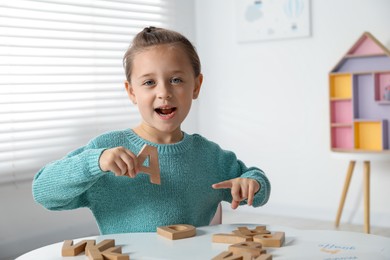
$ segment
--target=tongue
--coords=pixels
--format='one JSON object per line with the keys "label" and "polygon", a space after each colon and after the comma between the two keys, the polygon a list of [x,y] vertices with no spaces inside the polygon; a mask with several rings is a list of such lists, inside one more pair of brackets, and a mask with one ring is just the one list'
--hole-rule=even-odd
{"label": "tongue", "polygon": [[168,109],[158,109],[157,111],[158,113],[166,115],[171,113],[175,110],[172,108]]}

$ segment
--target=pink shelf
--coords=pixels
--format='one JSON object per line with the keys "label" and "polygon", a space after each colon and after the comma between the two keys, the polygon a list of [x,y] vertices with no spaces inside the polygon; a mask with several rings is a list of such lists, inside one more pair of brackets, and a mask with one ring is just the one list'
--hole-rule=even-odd
{"label": "pink shelf", "polygon": [[378,43],[374,41],[367,36],[364,36],[352,47],[348,53],[350,55],[368,55],[381,54],[385,54],[383,50],[378,44]]}
{"label": "pink shelf", "polygon": [[332,127],[331,130],[332,131],[331,135],[332,139],[331,142],[332,148],[339,149],[354,149],[353,127],[351,126],[348,126],[344,127]]}
{"label": "pink shelf", "polygon": [[353,117],[352,101],[350,99],[348,100],[331,100],[331,123],[352,123]]}

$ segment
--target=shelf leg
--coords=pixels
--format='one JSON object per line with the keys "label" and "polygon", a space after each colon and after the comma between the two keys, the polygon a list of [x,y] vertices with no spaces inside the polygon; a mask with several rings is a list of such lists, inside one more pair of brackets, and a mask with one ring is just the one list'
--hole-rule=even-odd
{"label": "shelf leg", "polygon": [[364,161],[364,229],[365,233],[370,233],[370,161]]}
{"label": "shelf leg", "polygon": [[351,179],[355,165],[356,161],[352,161],[354,160],[350,161],[349,166],[347,172],[346,178],[345,180],[341,198],[336,218],[335,225],[337,227],[339,226],[342,213],[346,197],[349,187]]}

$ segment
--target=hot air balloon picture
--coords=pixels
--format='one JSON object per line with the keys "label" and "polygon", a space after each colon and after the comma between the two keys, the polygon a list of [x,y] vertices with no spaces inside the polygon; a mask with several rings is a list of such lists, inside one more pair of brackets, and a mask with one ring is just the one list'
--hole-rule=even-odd
{"label": "hot air balloon picture", "polygon": [[281,39],[300,37],[306,37],[310,36],[310,0],[236,0],[235,5],[236,3],[237,38],[238,42],[244,42]]}

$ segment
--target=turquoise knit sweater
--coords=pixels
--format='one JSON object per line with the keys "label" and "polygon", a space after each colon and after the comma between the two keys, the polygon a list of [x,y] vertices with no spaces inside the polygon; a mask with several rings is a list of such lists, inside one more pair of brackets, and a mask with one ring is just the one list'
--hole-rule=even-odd
{"label": "turquoise knit sweater", "polygon": [[[33,182],[33,195],[35,200],[46,208],[52,210],[64,210],[88,207],[95,217],[101,233],[106,234],[129,232],[155,232],[157,227],[175,224],[188,224],[196,226],[203,226],[208,225],[221,201],[231,202],[232,198],[230,189],[215,190],[211,186],[215,183],[238,177],[252,178],[258,181],[261,187],[255,196],[253,204],[256,208],[266,203],[270,193],[270,184],[267,178],[259,168],[248,168],[231,152],[223,150],[216,144],[197,134],[192,135],[184,134],[183,140],[174,144],[159,144],[151,143],[141,138],[128,128],[122,131],[116,131],[105,133],[90,141],[87,145],[72,152],[62,159],[48,164],[37,173]],[[134,178],[130,178],[126,176],[116,176],[110,172],[103,172],[99,166],[99,158],[104,149],[122,146],[137,154],[144,144],[155,146],[158,150],[161,179],[161,185],[152,184],[149,180],[149,175],[141,173]]]}

